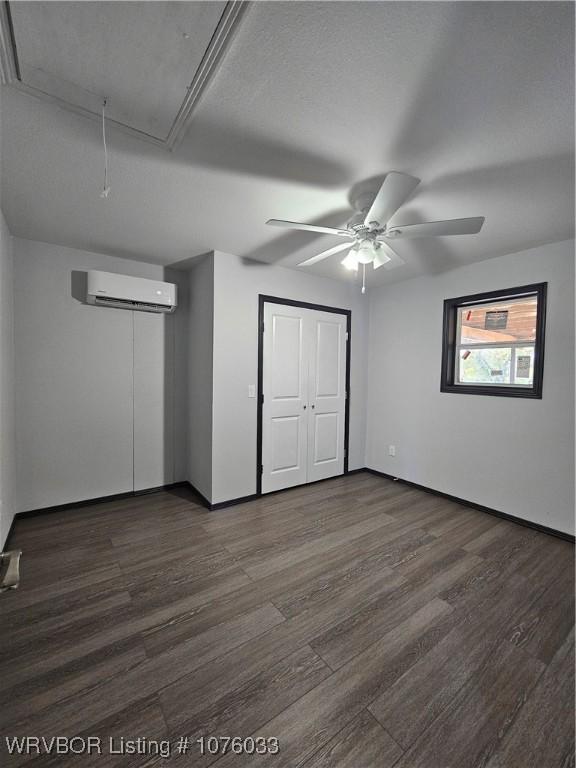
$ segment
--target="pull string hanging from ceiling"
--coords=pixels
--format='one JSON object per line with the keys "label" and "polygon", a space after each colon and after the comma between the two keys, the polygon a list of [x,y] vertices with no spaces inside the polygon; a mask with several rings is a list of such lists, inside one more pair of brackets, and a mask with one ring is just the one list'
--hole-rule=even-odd
{"label": "pull string hanging from ceiling", "polygon": [[104,154],[104,183],[103,188],[100,194],[100,198],[107,198],[110,191],[110,187],[108,181],[109,177],[108,162],[108,156],[106,138],[106,131],[105,112],[107,104],[107,99],[104,98],[102,106],[102,134]]}

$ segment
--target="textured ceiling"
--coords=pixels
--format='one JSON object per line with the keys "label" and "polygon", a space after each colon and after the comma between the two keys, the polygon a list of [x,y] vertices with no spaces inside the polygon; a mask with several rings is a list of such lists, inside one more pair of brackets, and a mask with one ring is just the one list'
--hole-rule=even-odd
{"label": "textured ceiling", "polygon": [[[394,270],[370,273],[369,284],[438,271],[573,236],[574,77],[573,72],[574,7],[571,3],[431,2],[259,2],[248,11],[218,73],[200,102],[183,144],[171,153],[115,131],[109,134],[112,189],[107,200],[99,197],[102,181],[102,150],[98,124],[7,88],[2,88],[2,206],[11,231],[19,236],[167,264],[213,249],[290,266],[340,241],[333,238],[271,229],[263,222],[272,217],[337,225],[350,217],[347,195],[352,184],[394,169],[422,178],[421,186],[394,219],[395,224],[479,215],[487,216],[480,235],[395,242],[394,246],[406,263]],[[309,270],[347,280],[353,279],[335,257]],[[109,3],[100,3],[99,25],[108,24]],[[98,59],[92,51],[92,66],[98,71]],[[149,39],[154,40],[155,26],[150,24]]]}
{"label": "textured ceiling", "polygon": [[155,137],[166,138],[177,116],[187,90],[199,66],[225,6],[225,2],[150,2],[138,3],[115,1],[104,6],[98,2],[13,2],[10,7],[19,66],[24,82],[89,110],[99,112],[105,96],[107,100],[107,114],[110,118]]}

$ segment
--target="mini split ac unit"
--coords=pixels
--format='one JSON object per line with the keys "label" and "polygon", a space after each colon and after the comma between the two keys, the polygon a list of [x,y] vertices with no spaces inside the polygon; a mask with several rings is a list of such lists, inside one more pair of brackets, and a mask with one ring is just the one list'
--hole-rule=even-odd
{"label": "mini split ac unit", "polygon": [[87,277],[87,303],[96,305],[158,313],[173,313],[177,305],[176,285],[164,282],[119,274],[90,270]]}

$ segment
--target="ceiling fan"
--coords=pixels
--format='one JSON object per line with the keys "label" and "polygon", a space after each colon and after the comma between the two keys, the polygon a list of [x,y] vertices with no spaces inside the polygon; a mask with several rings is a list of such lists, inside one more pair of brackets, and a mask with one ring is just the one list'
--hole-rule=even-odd
{"label": "ceiling fan", "polygon": [[386,264],[394,265],[404,262],[388,244],[387,240],[419,237],[475,234],[479,232],[484,222],[484,217],[463,218],[407,225],[390,225],[390,219],[420,183],[419,179],[403,173],[393,171],[388,173],[377,193],[368,191],[360,192],[352,202],[356,212],[343,228],[334,228],[274,219],[266,221],[269,225],[333,235],[346,238],[347,242],[339,244],[302,262],[297,266],[307,266],[344,251],[349,251],[341,263],[350,270],[358,271],[359,265],[363,266],[363,278],[362,293],[365,293],[365,267],[372,262],[374,270]]}

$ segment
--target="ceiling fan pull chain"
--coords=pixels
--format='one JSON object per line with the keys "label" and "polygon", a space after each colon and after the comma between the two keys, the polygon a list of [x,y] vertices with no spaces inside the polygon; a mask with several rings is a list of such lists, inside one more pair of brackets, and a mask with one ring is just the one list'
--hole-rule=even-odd
{"label": "ceiling fan pull chain", "polygon": [[366,264],[362,264],[362,288],[361,290],[362,294],[365,294],[366,290],[365,282]]}
{"label": "ceiling fan pull chain", "polygon": [[108,183],[108,156],[106,138],[105,111],[107,103],[106,97],[103,101],[102,110],[102,134],[104,154],[104,185],[100,195],[101,198],[107,198],[110,191],[110,187]]}

